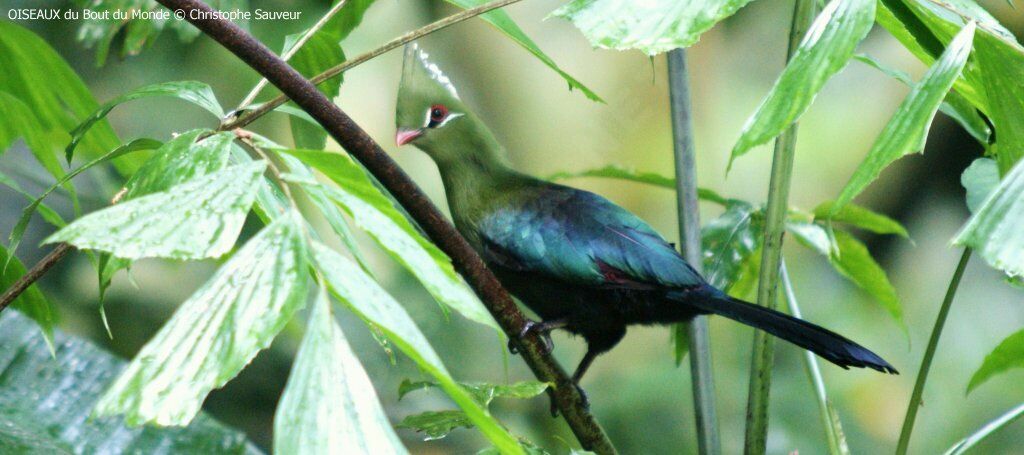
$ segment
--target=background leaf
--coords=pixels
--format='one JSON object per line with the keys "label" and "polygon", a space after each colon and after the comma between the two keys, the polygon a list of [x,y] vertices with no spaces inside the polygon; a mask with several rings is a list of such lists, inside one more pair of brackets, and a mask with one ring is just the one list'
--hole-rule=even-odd
{"label": "background leaf", "polygon": [[[600,168],[576,172],[561,172],[550,175],[546,179],[554,181],[580,177],[604,177],[648,184],[672,190],[676,189],[676,179],[651,172],[646,172],[629,169],[614,165],[610,165]],[[723,206],[734,200],[728,199],[712,190],[704,188],[698,188],[698,195],[699,199],[718,204]]]}
{"label": "background leaf", "polygon": [[[222,454],[260,454],[241,432],[229,429],[205,414],[201,414],[186,428],[127,427],[120,418],[90,418],[90,412],[99,395],[124,366],[124,362],[88,342],[72,338],[58,331],[55,335],[57,349],[54,358],[27,319],[16,312],[5,311],[0,318],[0,372],[0,451],[7,453],[51,453],[55,450],[71,453]],[[43,452],[22,452],[16,448],[9,451],[12,433],[20,434],[23,442],[47,449]]]}
{"label": "background leaf", "polygon": [[831,0],[813,22],[773,87],[756,111],[746,122],[739,138],[731,153],[729,167],[733,160],[755,147],[768,141],[777,136],[803,114],[826,82],[844,67],[853,55],[855,49],[873,26],[876,0]]}
{"label": "background leaf", "polygon": [[198,290],[181,306],[164,326],[142,349],[97,403],[95,413],[100,416],[124,414],[129,424],[186,425],[197,413],[210,390],[222,386],[241,371],[261,349],[266,348],[289,320],[306,303],[307,256],[299,214],[292,212],[263,229],[239,250]]}
{"label": "background leaf", "polygon": [[997,375],[1016,368],[1024,368],[1024,329],[1011,335],[1005,339],[989,354],[985,358],[980,368],[972,375],[967,390],[967,394],[982,384]]}
{"label": "background leaf", "polygon": [[700,35],[747,4],[751,0],[710,0],[688,1],[664,0],[635,1],[627,0],[572,0],[553,12],[552,16],[559,17],[571,21],[595,47],[623,50],[628,49],[638,49],[650,55],[666,52],[679,47],[687,47],[697,42]]}
{"label": "background leaf", "polygon": [[1024,164],[1019,163],[1011,171],[988,196],[967,222],[953,240],[953,244],[971,247],[994,268],[1001,270],[1012,276],[1024,276],[1024,229],[1020,229],[1024,224]]}
{"label": "background leaf", "polygon": [[139,197],[90,214],[75,221],[46,239],[44,243],[67,242],[80,248],[104,251],[121,258],[163,257],[177,259],[197,259],[221,256],[232,248],[253,202],[259,179],[266,168],[266,162],[260,161],[244,165],[236,166],[198,178],[165,191]]}
{"label": "background leaf", "polygon": [[961,176],[961,183],[966,191],[966,203],[972,214],[977,212],[982,206],[989,195],[999,186],[1000,180],[998,165],[995,160],[988,158],[979,158],[974,160],[968,168],[964,170]]}
{"label": "background leaf", "polygon": [[943,53],[941,58],[932,66],[904,100],[876,140],[865,158],[835,201],[832,209],[835,214],[874,181],[885,167],[906,154],[922,151],[930,124],[945,94],[949,91],[965,64],[970,53],[975,25],[969,24],[957,36]]}
{"label": "background leaf", "polygon": [[347,156],[335,153],[304,150],[280,150],[295,157],[319,171],[336,183],[337,187],[304,182],[304,186],[312,186],[315,191],[321,191],[353,217],[356,224],[363,229],[397,261],[418,278],[431,295],[440,303],[454,309],[470,320],[486,325],[501,333],[496,323],[475,295],[455,272],[448,257],[419,233],[415,228],[372,183],[362,169]]}
{"label": "background leaf", "polygon": [[871,256],[865,245],[850,234],[840,230],[834,230],[834,236],[838,251],[830,254],[829,259],[835,269],[848,278],[873,297],[890,315],[904,331],[908,331],[903,315],[902,309],[899,298],[894,287],[889,280],[885,272]]}
{"label": "background leaf", "polygon": [[313,255],[317,268],[323,275],[332,293],[372,328],[379,329],[400,350],[409,357],[426,373],[433,377],[465,414],[493,444],[504,452],[523,453],[518,442],[499,422],[464,389],[453,380],[438,356],[402,306],[398,303],[370,277],[351,261],[318,242],[312,244]]}
{"label": "background leaf", "polygon": [[[524,48],[567,81],[570,89],[579,89],[589,100],[604,102],[599,96],[563,70],[532,41],[519,27],[503,9],[496,9],[482,15],[479,17],[493,25],[515,42]],[[468,9],[486,4],[489,0],[445,0],[448,2],[461,8]]]}
{"label": "background leaf", "polygon": [[[11,307],[19,311],[33,320],[40,328],[47,346],[52,355],[54,351],[53,338],[54,327],[57,321],[54,309],[35,283],[29,287],[16,299],[12,302]],[[0,289],[7,290],[16,281],[26,273],[26,269],[17,258],[10,258],[6,249],[0,246],[0,257],[6,264],[9,260],[9,266],[0,271]]]}
{"label": "background leaf", "polygon": [[834,201],[825,201],[814,209],[814,218],[848,224],[878,234],[894,234],[908,239],[909,235],[904,226],[891,218],[855,204],[848,204],[837,211],[833,211]]}
{"label": "background leaf", "polygon": [[279,402],[274,421],[274,452],[284,454],[318,454],[352,452],[371,454],[403,454],[407,452],[390,425],[368,376],[332,316],[326,290],[322,287],[313,308],[303,341],[296,356],[288,382]]}
{"label": "background leaf", "polygon": [[154,84],[135,89],[121,95],[109,101],[98,108],[70,133],[72,138],[65,150],[65,158],[69,164],[74,154],[74,150],[87,132],[98,122],[106,117],[113,108],[122,103],[133,100],[154,97],[174,97],[190,102],[207,110],[219,119],[224,116],[223,110],[217,101],[211,87],[204,83],[193,81],[177,81]]}

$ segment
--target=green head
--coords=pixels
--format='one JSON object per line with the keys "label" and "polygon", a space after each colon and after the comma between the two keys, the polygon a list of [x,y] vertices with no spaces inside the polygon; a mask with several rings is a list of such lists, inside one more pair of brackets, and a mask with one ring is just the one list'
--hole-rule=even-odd
{"label": "green head", "polygon": [[500,148],[490,131],[463,103],[450,79],[433,63],[428,60],[428,55],[415,44],[406,45],[401,81],[398,94],[396,114],[396,141],[398,145],[412,144],[424,151],[440,164],[454,163],[481,154],[491,155],[496,153]]}

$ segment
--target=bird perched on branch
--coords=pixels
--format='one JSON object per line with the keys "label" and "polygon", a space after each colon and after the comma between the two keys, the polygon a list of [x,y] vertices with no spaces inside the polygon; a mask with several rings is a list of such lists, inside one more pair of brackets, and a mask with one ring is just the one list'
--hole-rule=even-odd
{"label": "bird perched on branch", "polygon": [[504,285],[515,296],[542,318],[542,322],[529,322],[521,335],[533,330],[544,337],[550,349],[549,331],[562,328],[585,338],[588,349],[572,377],[577,386],[596,356],[613,348],[624,336],[630,324],[668,324],[688,321],[697,315],[716,314],[767,332],[810,351],[843,368],[864,367],[895,374],[896,370],[878,355],[840,335],[816,325],[764,307],[735,299],[707,283],[668,242],[638,217],[597,194],[530,177],[511,169],[504,159],[504,150],[484,123],[460,99],[452,82],[415,45],[407,46],[397,103],[397,145],[412,144],[427,153],[439,167],[454,223]]}

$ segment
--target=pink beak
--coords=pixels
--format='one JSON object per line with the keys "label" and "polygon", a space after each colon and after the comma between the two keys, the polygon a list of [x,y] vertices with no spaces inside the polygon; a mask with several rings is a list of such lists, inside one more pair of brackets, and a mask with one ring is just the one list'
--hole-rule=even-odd
{"label": "pink beak", "polygon": [[398,146],[404,145],[412,141],[418,137],[422,134],[422,130],[398,130],[395,139]]}

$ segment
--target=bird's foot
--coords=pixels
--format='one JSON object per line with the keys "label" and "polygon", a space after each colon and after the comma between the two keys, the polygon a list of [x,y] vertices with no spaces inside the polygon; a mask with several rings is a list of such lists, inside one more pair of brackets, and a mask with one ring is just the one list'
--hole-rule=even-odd
{"label": "bird's foot", "polygon": [[518,334],[518,340],[509,340],[508,345],[509,351],[513,354],[518,354],[518,349],[515,344],[526,338],[531,332],[535,332],[541,338],[544,343],[544,354],[550,353],[553,349],[553,342],[549,333],[555,329],[564,327],[565,323],[561,321],[547,322],[538,322],[527,320]]}
{"label": "bird's foot", "polygon": [[[578,384],[574,384],[580,396],[582,404],[583,409],[589,411],[590,407],[589,397],[588,396],[584,389],[581,388]],[[552,394],[550,398],[550,412],[552,417],[555,418],[559,416],[559,412],[555,398],[556,397]]]}

